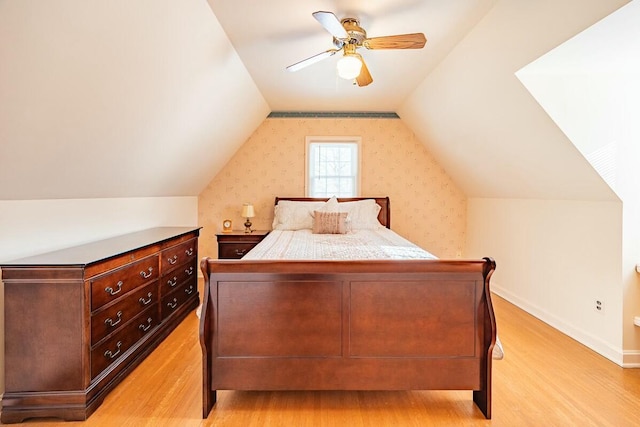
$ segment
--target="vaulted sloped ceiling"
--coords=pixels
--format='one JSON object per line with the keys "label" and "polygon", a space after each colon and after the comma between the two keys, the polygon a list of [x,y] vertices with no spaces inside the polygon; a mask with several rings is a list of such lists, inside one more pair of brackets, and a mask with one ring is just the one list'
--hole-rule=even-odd
{"label": "vaulted sloped ceiling", "polygon": [[[519,0],[387,0],[363,2],[356,0],[271,1],[227,0],[0,0],[0,200],[23,199],[179,196],[197,195],[271,111],[397,111],[469,196],[486,197],[610,199],[613,193],[516,79],[514,72],[624,4],[627,0],[549,0],[532,2]],[[363,89],[335,77],[335,57],[294,74],[285,71],[285,66],[332,47],[330,37],[311,16],[314,10],[331,10],[339,16],[358,16],[371,36],[424,31],[429,41],[423,50],[362,51],[375,82]]]}
{"label": "vaulted sloped ceiling", "polygon": [[267,104],[207,4],[205,0],[111,0],[107,1],[61,0],[2,0],[0,4],[0,199],[47,199],[197,195],[270,112]]}
{"label": "vaulted sloped ceiling", "polygon": [[637,193],[638,182],[624,170],[635,170],[640,147],[637,143],[637,138],[640,133],[640,122],[636,119],[640,108],[640,40],[640,1],[634,1],[624,6],[603,20],[519,70],[517,76],[548,114],[570,139],[616,193],[624,200],[627,208]]}
{"label": "vaulted sloped ceiling", "polygon": [[523,198],[569,200],[616,200],[615,194],[575,146],[539,105],[515,75],[518,70],[616,10],[628,1],[592,1],[570,0],[534,2],[502,0],[482,19],[411,95],[399,111],[400,116],[408,123],[469,196],[488,198]]}

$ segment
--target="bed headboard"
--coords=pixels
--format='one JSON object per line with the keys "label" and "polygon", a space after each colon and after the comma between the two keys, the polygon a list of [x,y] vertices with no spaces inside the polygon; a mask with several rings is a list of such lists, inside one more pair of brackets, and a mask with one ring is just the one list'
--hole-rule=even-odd
{"label": "bed headboard", "polygon": [[[381,209],[378,215],[378,219],[381,224],[387,228],[390,228],[390,204],[389,197],[358,197],[354,198],[338,198],[338,202],[346,202],[370,199],[374,199]],[[276,206],[279,200],[300,201],[326,201],[330,198],[319,198],[297,197],[275,197],[275,202]]]}

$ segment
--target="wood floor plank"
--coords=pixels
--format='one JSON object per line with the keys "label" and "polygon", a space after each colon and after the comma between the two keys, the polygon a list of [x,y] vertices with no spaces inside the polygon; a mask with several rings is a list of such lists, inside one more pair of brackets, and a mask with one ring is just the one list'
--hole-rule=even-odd
{"label": "wood floor plank", "polygon": [[505,349],[505,359],[493,362],[493,420],[486,420],[473,402],[470,391],[330,392],[262,392],[218,391],[218,402],[207,419],[201,420],[201,353],[198,338],[198,318],[192,314],[126,379],[106,398],[104,404],[84,423],[66,423],[53,420],[30,420],[22,425],[50,427],[164,426],[169,427],[222,426],[233,427],[294,426],[298,427],[335,426],[361,427],[442,425],[451,426],[602,426],[628,427],[640,425],[640,369],[623,369],[499,297],[493,296],[499,334]]}

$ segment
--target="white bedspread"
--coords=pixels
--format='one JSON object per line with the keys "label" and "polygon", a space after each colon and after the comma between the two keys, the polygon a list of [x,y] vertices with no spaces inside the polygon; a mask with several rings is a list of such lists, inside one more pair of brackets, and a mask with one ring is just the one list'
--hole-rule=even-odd
{"label": "white bedspread", "polygon": [[[274,259],[305,260],[344,260],[379,259],[437,259],[434,255],[414,244],[387,228],[383,228],[375,230],[359,230],[355,232],[346,234],[314,234],[308,229],[294,231],[284,230],[273,230],[257,245],[242,258],[246,260]],[[498,337],[493,352],[493,359],[501,360],[504,356],[504,350]]]}
{"label": "white bedspread", "polygon": [[246,260],[270,259],[317,260],[351,260],[374,259],[437,259],[432,254],[414,244],[387,228],[382,228],[375,230],[360,230],[346,234],[314,234],[308,229],[294,231],[282,230],[273,230],[257,245],[242,258]]}

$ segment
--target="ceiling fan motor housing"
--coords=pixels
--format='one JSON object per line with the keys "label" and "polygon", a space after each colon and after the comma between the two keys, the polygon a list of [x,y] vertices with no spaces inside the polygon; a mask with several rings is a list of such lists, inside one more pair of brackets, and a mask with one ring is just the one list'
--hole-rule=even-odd
{"label": "ceiling fan motor housing", "polygon": [[339,39],[334,37],[333,40],[334,45],[340,50],[345,44],[354,44],[358,47],[361,47],[363,42],[367,37],[366,32],[359,24],[359,20],[355,18],[344,18],[340,21],[349,36],[349,38],[345,40]]}

